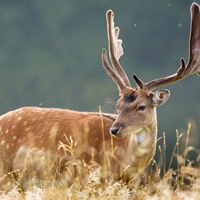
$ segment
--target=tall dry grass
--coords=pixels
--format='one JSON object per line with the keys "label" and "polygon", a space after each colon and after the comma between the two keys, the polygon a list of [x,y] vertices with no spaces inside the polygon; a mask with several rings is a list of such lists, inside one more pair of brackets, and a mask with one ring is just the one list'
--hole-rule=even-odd
{"label": "tall dry grass", "polygon": [[[200,199],[200,168],[197,166],[192,166],[194,161],[199,162],[200,155],[198,150],[194,147],[188,145],[189,143],[191,125],[189,123],[184,146],[184,151],[180,153],[180,144],[183,134],[176,131],[176,143],[168,166],[166,166],[166,143],[165,134],[163,134],[163,144],[159,146],[160,159],[157,163],[154,159],[148,168],[138,175],[128,183],[126,184],[121,181],[115,181],[110,173],[109,164],[109,160],[105,158],[107,165],[105,166],[101,166],[93,161],[90,165],[87,164],[83,161],[75,159],[74,151],[76,147],[76,143],[70,138],[66,138],[66,144],[60,143],[59,148],[66,152],[70,152],[71,156],[71,160],[66,163],[65,162],[66,170],[60,174],[60,170],[62,158],[57,155],[59,160],[56,164],[51,161],[49,155],[42,151],[41,150],[33,149],[27,154],[25,161],[27,168],[23,174],[22,172],[16,180],[13,175],[12,189],[3,191],[0,192],[0,199],[23,199],[32,200],[55,199],[59,200],[66,199],[80,200],[101,199],[155,199]],[[197,154],[196,160],[190,162],[187,158],[187,154],[191,151],[195,151]],[[37,180],[37,175],[35,171],[35,166],[40,170],[42,170],[43,176],[43,180]],[[173,158],[177,160],[177,169],[172,171],[171,167]],[[12,172],[4,176],[12,176],[13,172]],[[21,186],[24,186],[25,190],[23,191]],[[33,170],[31,169],[34,164]]]}

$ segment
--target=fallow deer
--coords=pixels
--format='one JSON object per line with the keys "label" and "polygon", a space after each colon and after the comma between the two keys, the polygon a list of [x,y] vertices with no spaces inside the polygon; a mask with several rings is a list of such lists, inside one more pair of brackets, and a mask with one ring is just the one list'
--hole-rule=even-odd
{"label": "fallow deer", "polygon": [[[93,161],[105,166],[110,158],[110,168],[115,172],[114,177],[119,178],[123,175],[121,172],[126,171],[131,178],[133,172],[139,172],[149,164],[155,153],[157,136],[157,125],[156,106],[161,105],[166,102],[170,94],[168,90],[160,90],[152,92],[153,89],[169,84],[182,79],[191,74],[197,73],[200,76],[200,7],[194,2],[191,7],[191,26],[189,52],[189,60],[187,66],[182,58],[181,61],[181,66],[174,75],[144,83],[134,74],[133,77],[138,86],[135,89],[131,87],[130,82],[119,62],[119,58],[123,55],[123,50],[121,45],[122,41],[118,39],[119,32],[119,28],[114,26],[114,14],[110,9],[106,15],[110,58],[113,68],[109,65],[105,48],[102,52],[102,58],[104,67],[117,85],[121,96],[117,103],[116,107],[118,111],[118,115],[101,113],[80,112],[62,109],[50,108],[25,107],[6,113],[0,117],[0,162],[2,171],[1,186],[7,176],[11,171],[16,178],[20,172],[26,172],[28,177],[28,172],[33,168],[35,171],[35,176],[40,179],[46,177],[42,173],[44,168],[52,166],[57,172],[62,172],[70,166],[70,160],[80,160],[88,164]],[[40,165],[44,156],[48,156],[48,162],[46,161]],[[35,160],[37,166],[32,166]],[[63,147],[68,147],[66,152]],[[35,158],[40,157],[39,161]],[[43,155],[41,158],[39,154]]]}

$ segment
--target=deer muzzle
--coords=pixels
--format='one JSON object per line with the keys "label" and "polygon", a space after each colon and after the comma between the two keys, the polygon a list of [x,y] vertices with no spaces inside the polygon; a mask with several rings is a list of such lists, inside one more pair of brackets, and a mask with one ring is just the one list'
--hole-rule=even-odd
{"label": "deer muzzle", "polygon": [[110,128],[110,133],[115,136],[116,136],[120,128],[118,127],[119,128],[111,129]]}

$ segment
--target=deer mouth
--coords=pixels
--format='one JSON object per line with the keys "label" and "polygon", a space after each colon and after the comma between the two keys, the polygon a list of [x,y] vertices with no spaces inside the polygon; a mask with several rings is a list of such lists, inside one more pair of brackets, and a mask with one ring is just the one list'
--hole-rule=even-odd
{"label": "deer mouth", "polygon": [[132,134],[136,134],[142,131],[143,130],[143,126],[142,128],[137,129],[133,131],[122,132],[121,136],[131,135]]}
{"label": "deer mouth", "polygon": [[129,130],[121,132],[120,133],[120,129],[117,134],[112,134],[116,137],[122,137],[133,134],[136,134],[142,131],[143,130],[145,129],[142,127],[140,128],[139,128],[135,130]]}

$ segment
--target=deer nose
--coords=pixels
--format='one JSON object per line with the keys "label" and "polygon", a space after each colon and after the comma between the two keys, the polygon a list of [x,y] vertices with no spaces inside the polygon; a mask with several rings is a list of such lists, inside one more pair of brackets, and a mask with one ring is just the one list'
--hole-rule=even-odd
{"label": "deer nose", "polygon": [[120,128],[118,127],[119,128],[111,129],[110,128],[110,132],[114,135],[116,135],[118,132]]}

